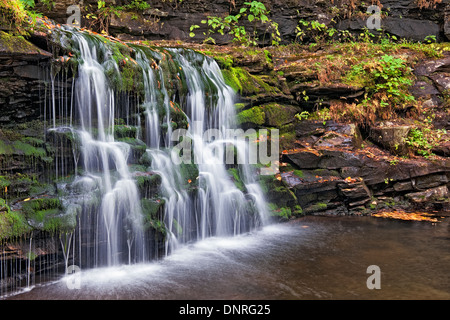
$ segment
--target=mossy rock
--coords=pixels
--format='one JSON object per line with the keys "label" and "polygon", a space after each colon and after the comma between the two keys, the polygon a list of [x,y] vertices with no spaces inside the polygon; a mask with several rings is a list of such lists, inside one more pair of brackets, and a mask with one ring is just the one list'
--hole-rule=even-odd
{"label": "mossy rock", "polygon": [[240,174],[239,169],[235,168],[230,168],[229,167],[228,172],[237,188],[241,191],[244,192],[246,191],[245,185],[240,176]]}
{"label": "mossy rock", "polygon": [[143,224],[145,230],[153,229],[159,233],[165,236],[167,232],[166,227],[163,221],[163,209],[165,204],[165,200],[160,198],[154,198],[150,199],[144,198],[141,201],[141,205],[143,216]]}
{"label": "mossy rock", "polygon": [[53,233],[56,232],[65,232],[72,231],[76,226],[76,217],[81,211],[81,206],[73,205],[66,208],[63,207],[61,201],[57,198],[42,198],[38,199],[35,199],[22,203],[22,211],[28,224],[34,229],[40,230]]}
{"label": "mossy rock", "polygon": [[245,110],[242,111],[237,114],[237,118],[238,124],[242,124],[241,125],[245,124],[249,126],[262,126],[265,122],[265,114],[263,110],[263,108],[258,106],[259,107],[255,107]]}
{"label": "mossy rock", "polygon": [[290,123],[294,122],[295,118],[295,114],[298,113],[298,109],[293,106],[276,103],[269,103],[271,104],[266,104],[262,106],[265,114],[265,123],[267,126],[279,128]]}
{"label": "mossy rock", "polygon": [[232,68],[222,70],[222,74],[226,83],[242,96],[250,96],[262,94],[273,95],[275,96],[283,93],[281,91],[278,87],[264,81],[264,76],[253,75],[243,68]]}
{"label": "mossy rock", "polygon": [[125,138],[136,138],[137,136],[137,127],[133,126],[123,125],[115,125],[114,128],[114,136],[116,139]]}
{"label": "mossy rock", "polygon": [[6,239],[18,237],[28,233],[32,230],[25,217],[20,211],[16,211],[10,210],[9,206],[6,204],[5,200],[0,198],[0,239]]}
{"label": "mossy rock", "polygon": [[197,165],[194,163],[181,163],[179,168],[181,175],[182,180],[179,184],[184,187],[182,188],[189,189],[196,188],[198,185],[199,170]]}
{"label": "mossy rock", "polygon": [[121,138],[117,139],[117,141],[125,143],[129,145],[131,149],[130,154],[131,152],[131,157],[129,160],[133,163],[137,163],[142,156],[146,153],[147,145],[141,140],[136,138],[124,137],[125,138]]}
{"label": "mossy rock", "polygon": [[15,36],[0,30],[0,54],[12,56],[34,56],[37,58],[47,58],[51,57],[51,54],[45,51],[40,49],[28,41],[22,36]]}
{"label": "mossy rock", "polygon": [[285,221],[302,215],[303,211],[300,205],[296,205],[293,207],[281,206],[281,207],[276,204],[272,203],[269,203],[268,205],[271,216],[278,219],[278,220]]}
{"label": "mossy rock", "polygon": [[298,200],[296,196],[283,182],[279,180],[273,175],[259,175],[259,183],[265,196],[267,201],[275,205],[280,208],[283,207],[288,207],[295,211],[295,205],[298,205]]}
{"label": "mossy rock", "polygon": [[157,193],[159,189],[161,182],[161,176],[158,174],[149,173],[145,172],[136,172],[135,175],[136,184],[142,195],[148,196],[149,195],[153,195]]}

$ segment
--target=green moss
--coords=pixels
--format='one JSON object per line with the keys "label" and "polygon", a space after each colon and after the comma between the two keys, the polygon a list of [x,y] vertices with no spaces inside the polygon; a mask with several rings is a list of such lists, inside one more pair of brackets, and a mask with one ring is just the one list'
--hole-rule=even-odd
{"label": "green moss", "polygon": [[0,141],[0,155],[9,155],[13,153],[13,147],[1,140]]}
{"label": "green moss", "polygon": [[159,186],[161,183],[161,176],[157,174],[143,174],[141,175],[136,175],[135,180],[136,178],[136,183],[138,187],[140,190],[144,190],[155,187]]}
{"label": "green moss", "polygon": [[231,67],[227,69],[223,69],[222,72],[225,82],[230,86],[237,92],[242,95],[248,96],[255,95],[263,93],[268,94],[272,94],[279,93],[279,89],[265,82],[263,79],[264,76],[259,76],[253,75],[243,68],[238,67],[236,68]]}
{"label": "green moss", "polygon": [[[0,211],[0,235],[0,239],[6,239],[11,238],[18,237],[31,231],[31,227],[27,223],[25,216],[18,211],[11,211],[9,207],[6,205],[7,209],[4,211]],[[3,199],[0,199],[0,210],[2,206],[1,204]]]}
{"label": "green moss", "polygon": [[37,148],[30,144],[26,143],[22,141],[14,141],[13,146],[16,152],[21,153],[26,156],[36,157],[38,158],[45,157],[46,155],[46,150],[40,147]]}
{"label": "green moss", "polygon": [[259,107],[254,107],[250,109],[245,110],[238,113],[237,118],[239,124],[250,123],[250,124],[263,125],[265,121],[265,114],[262,108],[258,106]]}
{"label": "green moss", "polygon": [[228,169],[228,172],[231,176],[234,183],[238,189],[244,192],[245,190],[245,185],[240,176],[239,170],[236,168],[232,168]]}
{"label": "green moss", "polygon": [[39,50],[35,46],[26,40],[21,36],[15,36],[0,30],[0,49],[4,51],[17,54],[20,53],[28,53]]}
{"label": "green moss", "polygon": [[29,224],[32,228],[49,232],[59,232],[73,230],[76,225],[76,220],[75,218],[81,208],[76,208],[73,206],[65,210],[58,198],[42,198],[38,199],[34,199],[23,203],[22,208],[22,212]]}
{"label": "green moss", "polygon": [[297,176],[301,178],[305,177],[304,176],[304,174],[302,170],[294,170],[293,173]]}
{"label": "green moss", "polygon": [[198,179],[199,175],[198,166],[194,163],[181,163],[179,168],[181,173],[182,181],[179,183],[186,188],[190,188],[198,186]]}
{"label": "green moss", "polygon": [[305,213],[311,213],[323,211],[327,210],[328,206],[326,203],[317,202],[317,203],[311,205],[306,208],[305,209]]}
{"label": "green moss", "polygon": [[162,220],[162,214],[163,216],[162,210],[165,203],[164,199],[157,198],[153,199],[149,199],[143,198],[141,201],[141,206],[143,214],[144,220],[143,222],[145,230],[153,229],[162,234],[165,235],[167,231],[164,223]]}
{"label": "green moss", "polygon": [[270,212],[273,217],[276,217],[283,220],[288,220],[293,216],[291,208],[287,207],[279,207],[275,204],[274,203],[270,203],[268,204]]}
{"label": "green moss", "polygon": [[136,138],[137,134],[137,127],[133,126],[123,125],[115,125],[114,128],[114,136],[116,139],[123,138]]}

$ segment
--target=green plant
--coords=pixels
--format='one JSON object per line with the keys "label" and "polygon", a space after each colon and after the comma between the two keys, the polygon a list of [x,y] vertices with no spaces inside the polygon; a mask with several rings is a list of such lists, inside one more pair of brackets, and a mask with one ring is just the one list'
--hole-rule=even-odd
{"label": "green plant", "polygon": [[385,119],[395,117],[395,111],[403,108],[413,103],[415,99],[408,90],[413,82],[412,70],[403,59],[386,54],[377,59],[372,59],[364,61],[352,66],[346,77],[346,82],[351,85],[361,86],[366,88],[366,93],[364,98],[353,111],[358,111],[356,115],[359,119],[369,123],[374,121],[378,118]]}
{"label": "green plant", "polygon": [[410,146],[420,155],[426,158],[428,158],[434,155],[432,149],[438,145],[442,137],[447,134],[447,130],[443,129],[432,130],[429,126],[424,126],[421,128],[412,128],[405,141]]}
{"label": "green plant", "polygon": [[53,9],[56,4],[56,2],[52,0],[40,0],[41,3],[46,6],[49,11]]}
{"label": "green plant", "polygon": [[414,97],[407,92],[408,87],[413,84],[410,76],[411,70],[406,64],[404,60],[399,58],[396,58],[390,55],[385,55],[381,57],[379,66],[370,72],[375,84],[375,92],[378,93],[385,92],[387,96],[381,96],[382,106],[387,103],[388,100],[392,101],[397,104],[401,104],[414,101]]}
{"label": "green plant", "polygon": [[300,120],[300,121],[304,119],[307,120],[310,115],[311,114],[307,111],[303,111],[300,113],[296,113],[294,117],[299,120]]}
{"label": "green plant", "polygon": [[36,24],[36,19],[42,15],[34,11],[35,4],[34,0],[0,0],[0,27],[5,27],[11,30],[15,33],[21,35],[28,35],[30,30],[34,28]]}
{"label": "green plant", "polygon": [[200,28],[200,26],[196,25],[191,25],[190,28],[190,37],[194,37],[195,35],[195,33],[193,31],[198,28]]}
{"label": "green plant", "polygon": [[89,22],[89,28],[93,28],[103,33],[108,34],[109,30],[109,25],[112,15],[120,17],[121,13],[125,11],[129,11],[134,12],[131,19],[138,19],[136,12],[140,12],[150,8],[149,4],[143,0],[134,0],[130,3],[122,6],[117,6],[109,4],[102,0],[98,0],[96,8],[90,4],[85,7],[86,12],[88,12],[85,17]]}
{"label": "green plant", "polygon": [[[225,17],[208,16],[206,20],[201,21],[202,24],[207,24],[208,28],[204,34],[205,38],[204,42],[210,42],[215,43],[215,39],[211,36],[215,33],[222,35],[228,34],[233,36],[233,41],[248,46],[257,46],[259,41],[257,30],[258,24],[267,25],[264,36],[269,32],[271,36],[271,45],[278,45],[281,40],[278,28],[278,24],[268,18],[269,11],[266,8],[264,4],[258,1],[244,2],[245,7],[242,7],[237,15],[229,15]],[[253,30],[250,34],[241,23],[243,18],[247,18],[248,22],[253,23]],[[190,36],[195,37],[193,30],[197,28],[196,24],[190,27]]]}
{"label": "green plant", "polygon": [[437,41],[436,36],[434,35],[429,35],[424,38],[424,42],[429,44],[432,43],[436,43]]}
{"label": "green plant", "polygon": [[311,21],[307,21],[302,18],[298,23],[296,30],[296,41],[302,42],[306,42],[319,43],[334,40],[335,36],[339,36],[339,39],[342,39],[350,33],[339,31],[333,27],[330,27],[320,22],[315,20]]}

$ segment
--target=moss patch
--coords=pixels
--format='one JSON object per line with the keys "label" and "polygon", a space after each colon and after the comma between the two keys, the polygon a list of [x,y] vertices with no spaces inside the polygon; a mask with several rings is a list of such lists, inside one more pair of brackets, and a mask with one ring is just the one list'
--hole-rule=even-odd
{"label": "moss patch", "polygon": [[164,222],[162,221],[163,209],[165,202],[164,200],[159,198],[149,199],[143,198],[145,199],[141,199],[141,205],[144,219],[143,223],[144,223],[144,230],[153,229],[162,234],[165,235],[167,231]]}
{"label": "moss patch", "polygon": [[76,225],[76,220],[75,218],[78,211],[73,208],[69,210],[65,211],[59,199],[57,198],[42,198],[38,199],[34,199],[23,203],[22,207],[22,211],[28,223],[32,228],[49,232],[54,232],[69,231],[74,229]]}
{"label": "moss patch", "polygon": [[253,107],[253,108],[242,111],[237,115],[237,119],[239,124],[243,124],[245,123],[258,125],[259,126],[264,124],[265,122],[265,114],[262,107]]}
{"label": "moss patch", "polygon": [[26,220],[24,215],[17,211],[11,211],[9,207],[4,200],[0,198],[0,239],[6,239],[11,238],[18,237],[31,231],[31,228],[28,224]]}

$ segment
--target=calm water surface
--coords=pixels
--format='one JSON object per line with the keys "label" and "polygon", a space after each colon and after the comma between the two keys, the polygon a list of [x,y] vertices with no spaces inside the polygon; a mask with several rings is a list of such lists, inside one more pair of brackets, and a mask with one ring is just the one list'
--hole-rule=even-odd
{"label": "calm water surface", "polygon": [[[227,299],[446,299],[450,299],[450,217],[442,218],[440,223],[397,221],[365,217],[306,217],[286,224],[270,226],[251,234],[230,238],[212,238],[180,248],[169,257],[153,263],[82,271],[80,278],[80,289],[68,289],[67,283],[75,283],[73,278],[67,277],[55,282],[37,286],[21,294],[15,295],[8,299]],[[381,270],[381,290],[369,290],[365,283],[369,276],[366,272],[369,265],[378,265]]]}

